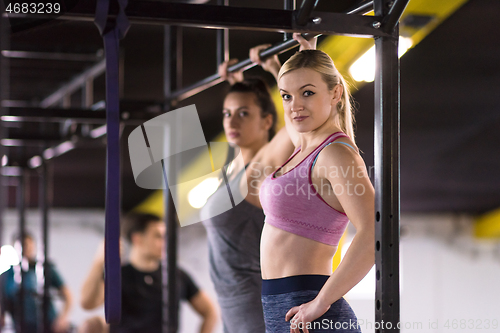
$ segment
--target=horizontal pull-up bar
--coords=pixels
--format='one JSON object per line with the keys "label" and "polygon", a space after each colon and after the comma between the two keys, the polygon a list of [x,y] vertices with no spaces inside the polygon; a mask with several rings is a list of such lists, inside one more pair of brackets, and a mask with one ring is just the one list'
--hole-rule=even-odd
{"label": "horizontal pull-up bar", "polygon": [[[150,24],[187,26],[219,29],[223,28],[275,32],[302,32],[347,35],[363,37],[385,36],[386,34],[379,29],[373,27],[373,17],[367,17],[356,15],[347,15],[343,13],[319,12],[312,12],[311,16],[323,18],[314,22],[309,22],[305,25],[299,25],[295,17],[298,12],[287,10],[252,8],[195,4],[176,3],[153,1],[132,1],[125,10],[128,20],[133,24]],[[93,22],[95,14],[95,1],[79,1],[77,5],[70,11],[60,16],[45,14],[36,14],[38,18],[50,18]],[[115,18],[119,7],[111,1],[109,18]],[[19,18],[33,17],[33,14],[9,14],[8,17],[12,20]]]}
{"label": "horizontal pull-up bar", "polygon": [[[171,97],[172,100],[178,102],[192,96],[213,86],[214,86],[223,81],[219,74],[214,74],[189,86],[172,92]],[[290,39],[260,52],[260,57],[263,58],[283,53],[299,45],[296,40]],[[361,2],[359,6],[348,10],[345,14],[365,14],[373,10],[373,1],[366,2]],[[229,73],[241,70],[247,70],[257,65],[248,58],[228,68]],[[308,40],[315,35],[306,33],[302,36]],[[321,34],[316,35],[321,37]]]}
{"label": "horizontal pull-up bar", "polygon": [[[2,115],[0,118],[2,121],[21,122],[60,122],[68,120],[78,121],[78,123],[103,124],[106,122],[106,112],[101,110],[94,111],[89,109],[69,108],[50,108],[28,107],[7,107],[7,114]],[[156,112],[132,111],[122,111],[120,113],[120,121],[128,125],[139,125],[148,120],[160,114]]]}
{"label": "horizontal pull-up bar", "polygon": [[[181,101],[211,87],[223,81],[219,74],[214,74],[189,86],[176,91],[171,94],[171,98],[176,101]],[[267,49],[260,52],[260,57],[264,58],[285,52],[299,45],[296,40],[291,39],[274,46],[272,46]],[[241,70],[247,70],[257,65],[248,58],[228,68],[229,73]],[[303,34],[304,38],[309,39],[313,36],[309,34]]]}

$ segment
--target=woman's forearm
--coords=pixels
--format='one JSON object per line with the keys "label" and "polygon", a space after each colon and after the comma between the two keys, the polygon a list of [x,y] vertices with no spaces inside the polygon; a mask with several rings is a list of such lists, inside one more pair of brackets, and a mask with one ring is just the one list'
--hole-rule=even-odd
{"label": "woman's forearm", "polygon": [[372,231],[358,231],[355,236],[344,258],[325,284],[317,296],[317,299],[323,304],[328,305],[332,304],[343,296],[366,276],[374,264],[375,257],[374,234]]}
{"label": "woman's forearm", "polygon": [[203,319],[203,320],[202,324],[200,328],[200,333],[209,333],[213,332],[218,320],[217,312],[215,311],[210,311]]}

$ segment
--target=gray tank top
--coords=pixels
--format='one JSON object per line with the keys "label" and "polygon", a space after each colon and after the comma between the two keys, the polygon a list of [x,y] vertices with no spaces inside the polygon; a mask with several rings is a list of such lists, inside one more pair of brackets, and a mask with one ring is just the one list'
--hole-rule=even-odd
{"label": "gray tank top", "polygon": [[[244,200],[231,209],[212,218],[204,219],[203,216],[210,216],[210,210],[214,208],[215,203],[227,197],[227,189],[224,181],[216,192],[210,197],[201,211],[201,217],[207,232],[210,268],[210,275],[219,298],[238,296],[243,294],[256,293],[261,294],[260,247],[260,239],[265,217],[261,209]],[[239,189],[239,183],[246,169],[242,169],[233,179],[229,181],[231,189]],[[241,197],[241,193],[232,193],[235,198]]]}

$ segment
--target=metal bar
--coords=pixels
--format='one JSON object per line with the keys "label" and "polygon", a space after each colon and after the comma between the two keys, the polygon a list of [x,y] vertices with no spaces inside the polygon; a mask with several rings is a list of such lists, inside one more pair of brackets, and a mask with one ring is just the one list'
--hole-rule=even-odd
{"label": "metal bar", "polygon": [[103,58],[93,54],[84,54],[62,53],[38,52],[24,51],[5,50],[5,49],[1,51],[3,56],[8,58],[25,59],[55,60],[72,61],[97,62]]}
{"label": "metal bar", "polygon": [[91,77],[85,81],[84,90],[83,88],[84,93],[82,97],[83,102],[82,105],[83,108],[89,108],[93,105],[94,101],[94,90],[93,92],[94,87],[93,82],[93,78]]}
{"label": "metal bar", "polygon": [[[185,88],[174,91],[171,95],[177,102],[192,96],[217,84],[223,81],[219,74],[214,74]],[[260,55],[262,58],[270,56],[275,54],[279,54],[287,51],[297,46],[298,42],[292,39],[275,46],[273,46],[261,52]],[[257,65],[253,63],[249,58],[227,68],[229,72],[237,71],[242,69],[247,70]]]}
{"label": "metal bar", "polygon": [[311,18],[311,16],[312,12],[317,5],[319,1],[320,0],[303,0],[303,1],[297,15],[296,21],[298,25],[303,26],[304,26],[308,23]]}
{"label": "metal bar", "polygon": [[[290,10],[292,11],[296,9],[296,1],[294,0],[284,0],[284,10]],[[284,41],[286,41],[292,39],[292,33],[288,32],[287,32],[285,33],[284,34]]]}
{"label": "metal bar", "polygon": [[4,138],[3,140],[29,140],[50,141],[59,141],[64,140],[64,137],[59,134],[53,134],[49,133],[45,134],[47,132],[39,130],[41,131],[28,133],[27,131],[17,131],[9,134],[8,138]]}
{"label": "metal bar", "polygon": [[63,96],[62,101],[62,107],[66,109],[71,107],[71,94],[67,94]]}
{"label": "metal bar", "polygon": [[373,1],[361,1],[361,2],[354,6],[350,9],[349,9],[344,13],[352,15],[353,14],[361,14],[363,15],[373,10]]}
{"label": "metal bar", "polygon": [[[3,240],[4,226],[4,212],[8,205],[8,194],[7,179],[4,179],[5,166],[3,165],[7,163],[6,149],[0,145],[0,240]],[[8,100],[10,93],[10,68],[9,59],[1,55],[0,56],[0,101]],[[0,19],[0,50],[10,48],[10,29],[8,19],[2,16]],[[0,140],[6,137],[8,129],[0,123]],[[6,113],[7,111],[1,102],[0,107],[0,117]],[[3,301],[3,288],[0,288],[0,304],[5,304]],[[5,8],[5,2],[0,2],[0,9],[3,14]]]}
{"label": "metal bar", "polygon": [[125,69],[124,54],[123,52],[119,52],[119,98],[122,99],[124,95],[125,81]]}
{"label": "metal bar", "polygon": [[47,144],[52,144],[50,145],[56,144],[61,142],[61,140],[49,140],[21,139],[16,139],[4,138],[0,140],[0,145],[4,147],[22,147],[20,146],[28,147],[42,147],[46,145]]}
{"label": "metal bar", "polygon": [[[82,108],[87,109],[91,108],[93,103],[93,78],[88,78],[82,88],[81,105]],[[82,124],[82,134],[85,138],[89,136],[91,132],[91,128],[90,124]],[[121,68],[120,73],[124,72]]]}
{"label": "metal bar", "polygon": [[[166,232],[166,246],[164,247],[166,251],[162,257],[162,276],[163,318],[162,333],[177,333],[179,317],[178,319],[179,300],[177,296],[178,291],[177,284],[177,230],[176,213],[172,195],[168,186],[167,175],[169,171],[162,159],[162,165],[165,183],[164,196]],[[167,25],[164,29],[164,96],[167,101],[171,101],[171,92],[175,87],[177,80],[175,66],[177,53],[175,49],[177,36],[176,27]],[[171,110],[171,104],[165,102],[164,111],[166,112]],[[169,137],[167,147],[173,143]]]}
{"label": "metal bar", "polygon": [[[14,166],[6,166],[2,168],[2,176],[11,177],[20,177],[22,173],[22,171],[20,167]],[[18,184],[15,185],[18,186]]]}
{"label": "metal bar", "polygon": [[389,11],[384,17],[381,27],[383,31],[389,33],[393,32],[401,17],[405,9],[409,2],[409,0],[395,0],[391,7]]}
{"label": "metal bar", "polygon": [[43,274],[42,297],[42,323],[43,333],[50,333],[51,329],[49,319],[49,310],[50,298],[49,289],[50,273],[48,259],[49,245],[48,232],[49,228],[48,211],[49,205],[48,182],[49,182],[48,175],[47,164],[43,162],[40,169],[39,176],[39,205],[42,217],[41,232],[42,238],[41,242],[39,259],[37,265],[41,260],[41,265]]}
{"label": "metal bar", "polygon": [[[273,9],[266,9],[198,4],[175,3],[154,1],[136,1],[129,4],[126,11],[129,21],[136,24],[163,25],[168,24],[180,26],[186,26],[217,29],[226,28],[247,30],[279,32],[300,32],[321,33],[370,37],[385,35],[381,30],[373,28],[371,18],[353,15],[325,12],[313,12],[313,16],[323,18],[321,23],[315,24],[311,22],[304,25],[297,24],[295,18],[295,12]],[[80,1],[72,11],[59,16],[49,15],[43,15],[51,18],[84,21],[93,21],[95,9],[94,1]],[[110,12],[110,17],[114,17],[118,11],[117,3],[112,2]],[[10,19],[29,17],[31,14],[9,14]],[[37,14],[39,18],[43,14]]]}
{"label": "metal bar", "polygon": [[2,100],[0,104],[1,107],[27,107],[34,106],[34,103],[27,101],[16,100],[12,100],[4,99],[6,100]]}
{"label": "metal bar", "polygon": [[[105,111],[99,110],[96,111],[76,108],[67,109],[57,108],[47,108],[47,109],[36,107],[10,107],[6,109],[7,114],[2,116],[1,120],[5,122],[9,121],[14,122],[58,122],[65,121],[69,119],[82,123],[104,124],[106,120],[106,115]],[[131,111],[121,110],[121,120],[127,124],[132,124],[141,123],[159,114],[152,112]]]}
{"label": "metal bar", "polygon": [[21,332],[26,332],[25,327],[25,294],[26,292],[24,283],[26,274],[25,269],[29,266],[25,257],[24,256],[24,240],[26,236],[26,225],[25,212],[27,177],[28,177],[27,170],[22,168],[17,189],[17,204],[19,220],[19,239],[18,239],[21,251],[20,273],[19,292],[19,296],[18,300],[19,304],[18,319],[17,325]]}
{"label": "metal bar", "polygon": [[175,87],[177,89],[182,87],[183,71],[183,28],[181,27],[176,27],[176,36],[175,59],[175,65],[176,73],[175,78],[176,82]]}
{"label": "metal bar", "polygon": [[[229,60],[229,29],[220,29],[216,31],[217,43],[217,50],[216,69],[222,63]],[[228,6],[229,2],[228,0],[218,0],[216,5],[223,6]]]}
{"label": "metal bar", "polygon": [[[386,324],[376,332],[399,332],[397,325],[400,319],[399,272],[399,237],[400,215],[400,184],[399,180],[400,160],[400,91],[398,47],[398,38],[399,30],[395,29],[393,36],[375,38],[376,60],[377,65],[374,84],[375,92],[375,115],[374,119],[375,130],[374,134],[375,170],[375,202],[376,282],[375,322]],[[374,0],[376,15],[385,16],[389,8],[390,0]]]}
{"label": "metal bar", "polygon": [[105,72],[106,65],[105,58],[76,77],[40,102],[40,106],[43,108],[47,108],[57,103],[66,95],[71,94],[82,87],[86,83],[87,79],[96,77],[101,74]]}
{"label": "metal bar", "polygon": [[[196,94],[220,83],[224,82],[218,74],[214,74],[210,76],[182,89],[172,92],[171,96],[177,102],[190,97]],[[299,45],[294,39],[290,39],[262,51],[259,55],[263,58],[283,53]],[[373,10],[373,1],[363,2],[359,3],[359,7],[354,7],[348,10],[346,14],[365,14]],[[230,72],[241,70],[247,70],[255,66],[249,58],[248,58],[228,68],[229,73]],[[316,35],[307,33],[302,35],[307,38],[310,38]],[[373,23],[374,19],[372,18],[370,22]]]}

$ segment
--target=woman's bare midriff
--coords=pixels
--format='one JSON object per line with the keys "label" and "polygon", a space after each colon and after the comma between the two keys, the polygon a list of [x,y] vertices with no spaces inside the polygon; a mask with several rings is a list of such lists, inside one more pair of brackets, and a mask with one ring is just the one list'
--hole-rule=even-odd
{"label": "woman's bare midriff", "polygon": [[284,231],[266,223],[264,226],[261,238],[261,270],[263,279],[273,279],[296,275],[314,274],[327,275],[331,275],[332,271],[332,259],[338,247],[328,245],[300,236]]}

